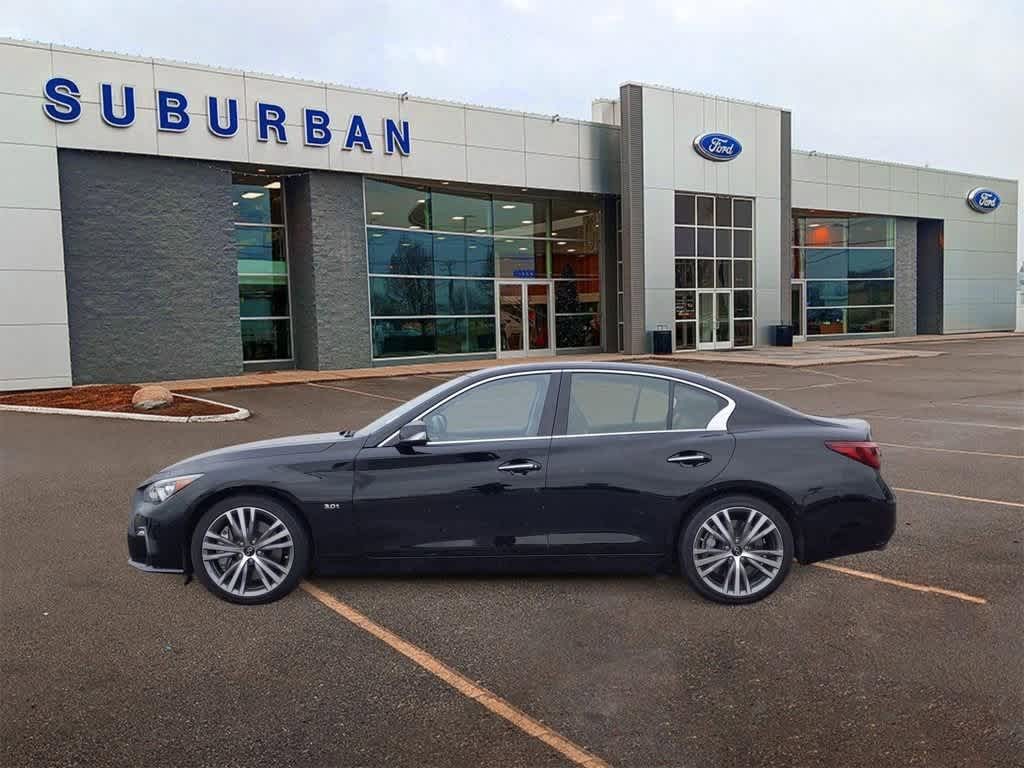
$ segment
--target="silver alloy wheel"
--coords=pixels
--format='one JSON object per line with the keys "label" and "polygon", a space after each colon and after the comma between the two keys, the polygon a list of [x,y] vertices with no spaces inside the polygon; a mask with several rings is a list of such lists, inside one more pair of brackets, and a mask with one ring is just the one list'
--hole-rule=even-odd
{"label": "silver alloy wheel", "polygon": [[203,565],[213,584],[230,594],[241,597],[252,597],[267,594],[280,585],[288,576],[294,559],[294,544],[287,526],[274,514],[262,508],[249,506],[229,509],[214,519],[203,535],[202,546]]}
{"label": "silver alloy wheel", "polygon": [[762,591],[774,582],[780,571],[784,560],[784,547],[782,535],[773,521],[764,514],[750,507],[732,506],[717,511],[708,516],[698,530],[692,546],[692,558],[697,574],[708,587],[721,594],[731,597],[747,597]]}

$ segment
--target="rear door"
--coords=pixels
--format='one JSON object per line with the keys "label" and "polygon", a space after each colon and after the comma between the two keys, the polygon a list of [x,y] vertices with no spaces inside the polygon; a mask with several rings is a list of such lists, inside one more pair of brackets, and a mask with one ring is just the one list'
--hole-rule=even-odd
{"label": "rear door", "polygon": [[364,448],[355,460],[354,507],[363,554],[376,557],[408,557],[509,556],[545,554],[547,547],[543,495],[559,378],[558,372],[537,372],[492,378],[461,391],[424,414],[415,414],[427,424],[428,443],[408,448],[384,442],[381,446]]}
{"label": "rear door", "polygon": [[675,524],[688,497],[713,480],[726,467],[733,453],[734,439],[724,428],[733,401],[706,389],[654,375],[608,371],[583,370],[564,373],[549,459],[547,494],[550,511],[549,544],[551,555],[661,554],[673,545]]}

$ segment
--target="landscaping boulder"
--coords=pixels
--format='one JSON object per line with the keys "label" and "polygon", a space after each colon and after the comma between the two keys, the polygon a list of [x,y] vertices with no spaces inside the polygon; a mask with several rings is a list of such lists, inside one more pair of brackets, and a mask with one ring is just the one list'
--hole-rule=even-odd
{"label": "landscaping boulder", "polygon": [[165,388],[160,386],[145,386],[139,388],[134,394],[132,398],[132,404],[135,409],[144,410],[150,410],[166,406],[172,402],[173,396],[171,392]]}

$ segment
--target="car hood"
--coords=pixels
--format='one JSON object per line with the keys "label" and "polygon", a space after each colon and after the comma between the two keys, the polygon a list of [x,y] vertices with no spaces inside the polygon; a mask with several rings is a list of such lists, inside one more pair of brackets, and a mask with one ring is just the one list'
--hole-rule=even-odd
{"label": "car hood", "polygon": [[176,474],[199,473],[211,466],[257,458],[322,452],[341,442],[355,442],[361,439],[335,432],[327,432],[270,439],[240,444],[214,450],[187,458],[163,469],[147,481]]}

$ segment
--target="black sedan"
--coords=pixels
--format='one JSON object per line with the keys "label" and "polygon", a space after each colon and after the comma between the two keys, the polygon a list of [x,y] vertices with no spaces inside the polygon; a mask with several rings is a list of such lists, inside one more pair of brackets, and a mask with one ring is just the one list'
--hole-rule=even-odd
{"label": "black sedan", "polygon": [[879,474],[879,453],[865,421],[808,416],[727,383],[680,370],[646,365],[546,363],[487,369],[450,381],[415,398],[359,430],[300,436],[238,445],[189,458],[157,473],[136,489],[128,534],[129,562],[141,570],[195,573],[213,594],[239,604],[265,603],[287,595],[310,570],[323,573],[440,569],[503,570],[680,569],[700,594],[723,603],[748,603],[765,597],[783,582],[793,558],[806,562],[884,547],[895,530],[895,498]]}

